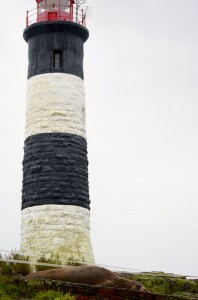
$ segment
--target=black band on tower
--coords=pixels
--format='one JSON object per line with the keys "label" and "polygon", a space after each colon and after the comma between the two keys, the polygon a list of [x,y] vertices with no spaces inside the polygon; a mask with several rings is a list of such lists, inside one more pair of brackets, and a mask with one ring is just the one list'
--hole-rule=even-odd
{"label": "black band on tower", "polygon": [[[29,56],[28,79],[36,75],[55,72],[64,73],[75,75],[83,79],[84,78],[83,71],[83,58],[84,54],[83,47],[84,43],[88,38],[89,34],[88,30],[84,27],[78,24],[70,22],[55,21],[51,22],[47,22],[37,23],[30,26],[25,29],[24,34],[24,38],[28,43],[29,52]],[[58,66],[55,62],[55,56],[57,52],[60,56],[60,63]]]}
{"label": "black band on tower", "polygon": [[47,134],[39,134],[27,138],[25,142],[23,168],[23,185],[22,210],[29,207],[49,204],[64,205],[71,205],[80,206],[89,209],[89,208],[88,176],[87,144],[85,139],[79,136],[65,133],[51,133]]}

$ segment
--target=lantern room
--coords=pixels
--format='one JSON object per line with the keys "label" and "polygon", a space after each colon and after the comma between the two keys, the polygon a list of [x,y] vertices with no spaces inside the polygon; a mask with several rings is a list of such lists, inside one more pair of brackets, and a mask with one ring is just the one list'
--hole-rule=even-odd
{"label": "lantern room", "polygon": [[68,0],[37,0],[37,12],[38,10],[37,18],[37,22],[50,21],[62,20],[67,21],[73,21],[73,8],[72,10],[73,4],[73,0],[72,1]]}
{"label": "lantern room", "polygon": [[74,22],[82,25],[85,26],[86,14],[86,10],[80,8],[81,4],[87,2],[84,0],[36,0],[37,4],[36,8],[29,11],[27,11],[26,23],[26,27],[34,23],[50,21],[63,21]]}

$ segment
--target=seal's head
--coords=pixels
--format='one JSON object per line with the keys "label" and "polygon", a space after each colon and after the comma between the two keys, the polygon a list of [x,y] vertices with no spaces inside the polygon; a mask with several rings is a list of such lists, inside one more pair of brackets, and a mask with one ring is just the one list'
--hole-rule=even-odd
{"label": "seal's head", "polygon": [[132,289],[136,291],[139,291],[149,293],[151,292],[147,290],[143,285],[144,284],[139,283],[141,282],[133,281],[134,284],[131,286],[131,290]]}

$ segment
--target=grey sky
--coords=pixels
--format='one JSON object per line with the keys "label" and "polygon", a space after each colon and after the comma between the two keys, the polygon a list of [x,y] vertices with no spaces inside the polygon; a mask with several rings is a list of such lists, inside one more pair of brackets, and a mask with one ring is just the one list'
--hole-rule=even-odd
{"label": "grey sky", "polygon": [[[147,271],[156,270],[194,275],[198,275],[198,266],[197,253],[198,247],[197,234],[198,220],[197,216],[198,202],[197,172],[198,168],[198,120],[197,116],[198,106],[198,62],[197,58],[198,48],[198,4],[197,0],[155,0],[88,1],[93,10],[92,16],[87,23],[90,33],[90,38],[85,47],[85,79],[87,114],[87,133],[88,139],[90,182],[92,240],[96,262],[104,264],[129,267]],[[11,3],[4,2],[1,7],[5,12],[0,21],[1,47],[0,63],[1,67],[1,116],[0,121],[1,141],[0,154],[1,161],[0,176],[1,180],[0,197],[0,248],[9,250],[20,247],[20,209],[22,178],[22,165],[25,117],[25,103],[27,60],[27,47],[22,38],[22,31],[25,26],[25,11],[35,6],[34,0],[28,0]]]}

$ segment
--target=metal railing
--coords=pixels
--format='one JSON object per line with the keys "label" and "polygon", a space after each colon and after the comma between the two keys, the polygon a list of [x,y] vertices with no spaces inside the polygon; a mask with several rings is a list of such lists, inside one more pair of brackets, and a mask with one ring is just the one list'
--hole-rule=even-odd
{"label": "metal railing", "polygon": [[86,27],[86,21],[87,17],[90,13],[90,11],[87,7],[79,8],[74,6],[58,5],[52,4],[54,5],[45,5],[47,6],[41,8],[38,6],[35,8],[31,10],[27,11],[26,20],[26,27],[35,23],[43,22],[48,21],[67,21],[76,23]]}
{"label": "metal railing", "polygon": [[[69,265],[73,265],[78,264],[83,266],[84,265],[89,265],[103,267],[112,271],[117,272],[131,272],[135,273],[144,272],[143,270],[140,270],[132,268],[118,266],[114,266],[98,263],[91,263],[83,261],[67,260],[57,259],[46,259],[46,262],[41,262],[37,261],[37,256],[31,253],[27,254],[26,252],[25,257],[29,259],[25,260],[24,261],[23,256],[24,256],[22,252],[16,250],[12,251],[6,250],[0,250],[0,262],[15,263],[24,264],[43,266],[59,268],[62,268]],[[16,254],[21,255],[21,259],[13,259],[13,255],[15,255]]]}
{"label": "metal railing", "polygon": [[[67,260],[63,261],[56,258],[57,264],[53,263],[49,263],[38,262],[34,260],[27,260],[13,259],[9,257],[10,255],[15,254],[23,255],[20,251],[14,250],[16,251],[0,250],[0,262],[15,263],[23,264],[27,264],[37,266],[35,265],[43,266],[59,268],[63,268],[64,267],[72,264],[72,263],[76,264],[77,262],[75,261]],[[158,274],[156,273],[159,273],[155,271],[142,270],[128,267],[114,266],[99,263],[91,264],[84,262],[78,262],[81,265],[93,265],[106,268],[114,272],[136,273],[145,273],[148,275]],[[198,279],[198,275],[183,275],[171,274],[177,277],[185,277],[188,279]],[[29,257],[34,257],[35,255],[30,254]],[[161,274],[159,275],[163,276],[163,272],[159,272]],[[166,272],[165,274],[164,272],[164,276],[167,276]],[[52,261],[53,262],[53,258]]]}

